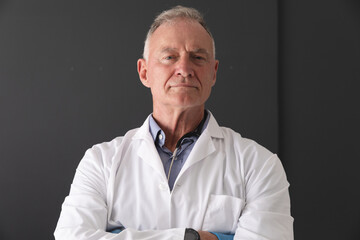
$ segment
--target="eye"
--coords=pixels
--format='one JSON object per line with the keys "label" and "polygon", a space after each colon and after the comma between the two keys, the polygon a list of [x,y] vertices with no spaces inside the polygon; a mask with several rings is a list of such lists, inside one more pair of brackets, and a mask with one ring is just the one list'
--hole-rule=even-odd
{"label": "eye", "polygon": [[194,55],[193,58],[198,61],[205,61],[206,60],[205,57],[204,57],[200,55]]}
{"label": "eye", "polygon": [[174,64],[172,63],[176,62],[177,58],[177,55],[171,54],[163,54],[165,55],[161,56],[160,61],[164,64]]}
{"label": "eye", "polygon": [[174,60],[175,58],[175,56],[171,55],[167,56],[166,56],[162,59],[167,60]]}

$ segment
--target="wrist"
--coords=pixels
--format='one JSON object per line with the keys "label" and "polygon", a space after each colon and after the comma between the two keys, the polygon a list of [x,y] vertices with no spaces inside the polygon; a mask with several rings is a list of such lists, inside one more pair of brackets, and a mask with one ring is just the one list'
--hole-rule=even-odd
{"label": "wrist", "polygon": [[[201,240],[219,240],[223,238],[220,238],[217,234],[213,232],[203,231],[199,230],[201,231],[198,231]],[[231,240],[233,240],[232,237]]]}

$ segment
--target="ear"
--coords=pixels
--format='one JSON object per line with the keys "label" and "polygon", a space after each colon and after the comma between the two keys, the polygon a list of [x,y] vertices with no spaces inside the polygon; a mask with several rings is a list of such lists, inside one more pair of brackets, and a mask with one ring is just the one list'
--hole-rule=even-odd
{"label": "ear", "polygon": [[146,60],[144,59],[138,59],[137,64],[137,68],[139,76],[139,77],[143,85],[149,88],[150,87],[149,84],[147,77],[147,71]]}
{"label": "ear", "polygon": [[218,69],[219,61],[217,60],[215,60],[214,69],[214,73],[213,78],[212,82],[213,80],[212,86],[214,86],[216,82],[217,71]]}

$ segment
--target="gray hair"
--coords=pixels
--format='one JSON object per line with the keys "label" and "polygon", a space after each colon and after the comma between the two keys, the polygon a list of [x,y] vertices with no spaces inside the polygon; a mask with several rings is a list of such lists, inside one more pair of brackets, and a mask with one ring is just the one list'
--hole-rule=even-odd
{"label": "gray hair", "polygon": [[149,53],[149,40],[152,35],[158,27],[164,23],[167,23],[175,21],[176,19],[183,18],[190,20],[196,21],[197,22],[207,31],[210,36],[212,40],[213,50],[213,55],[215,58],[215,44],[214,39],[209,29],[206,24],[202,14],[197,10],[193,8],[185,7],[184,7],[180,5],[177,6],[172,8],[164,11],[157,16],[151,26],[147,34],[144,46],[143,54],[143,58],[147,60]]}

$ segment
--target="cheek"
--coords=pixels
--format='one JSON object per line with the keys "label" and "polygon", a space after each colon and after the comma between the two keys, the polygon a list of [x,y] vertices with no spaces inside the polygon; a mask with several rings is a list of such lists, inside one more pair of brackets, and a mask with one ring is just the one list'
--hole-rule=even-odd
{"label": "cheek", "polygon": [[202,84],[203,82],[204,87],[211,88],[215,83],[214,78],[213,71],[209,70],[207,72],[203,72],[202,79],[203,79]]}
{"label": "cheek", "polygon": [[153,66],[152,68],[148,68],[152,70],[148,72],[148,76],[151,81],[158,85],[165,84],[168,79],[172,77],[172,72],[170,68],[169,67],[159,66]]}

